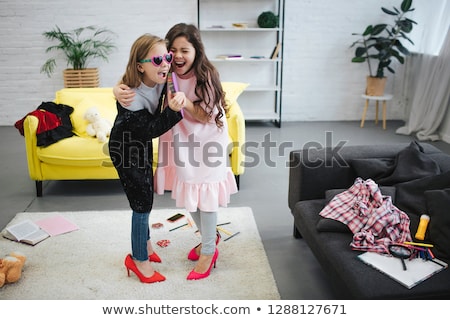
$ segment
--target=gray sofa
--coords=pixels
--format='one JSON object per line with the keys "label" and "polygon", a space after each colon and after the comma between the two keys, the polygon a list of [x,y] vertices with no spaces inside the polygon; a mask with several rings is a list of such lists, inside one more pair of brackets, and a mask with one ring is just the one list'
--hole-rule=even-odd
{"label": "gray sofa", "polygon": [[[422,211],[432,214],[425,241],[440,241],[439,258],[449,263],[449,251],[450,210],[450,156],[429,144],[414,142],[410,144],[402,144],[362,146],[345,146],[341,148],[308,149],[291,151],[290,157],[288,204],[294,218],[294,237],[300,238],[307,243],[327,275],[335,290],[336,297],[342,299],[450,299],[450,269],[445,269],[412,288],[408,289],[380,272],[360,261],[357,256],[363,252],[350,249],[353,235],[345,225],[334,220],[322,218],[319,214],[333,195],[352,186],[357,177],[371,178],[387,193],[392,196],[394,205],[409,215],[411,236],[415,235]],[[436,200],[427,194],[443,192],[443,197]],[[438,203],[441,208],[430,208],[432,203],[435,207]]]}

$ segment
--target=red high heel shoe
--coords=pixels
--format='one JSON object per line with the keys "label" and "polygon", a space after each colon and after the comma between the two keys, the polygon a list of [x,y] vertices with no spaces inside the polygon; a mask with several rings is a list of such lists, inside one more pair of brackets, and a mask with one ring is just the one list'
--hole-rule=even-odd
{"label": "red high heel shoe", "polygon": [[193,270],[188,274],[187,279],[188,280],[197,280],[205,278],[209,276],[212,268],[214,265],[214,269],[216,267],[216,263],[219,253],[220,252],[216,249],[211,261],[211,263],[208,269],[205,273],[198,273]]}
{"label": "red high heel shoe", "polygon": [[129,253],[125,259],[125,266],[127,270],[128,276],[129,278],[130,274],[130,270],[134,272],[141,282],[146,283],[151,283],[164,281],[166,278],[162,275],[156,271],[154,273],[151,277],[147,277],[142,274],[137,267],[132,257]]}
{"label": "red high heel shoe", "polygon": [[155,253],[157,252],[153,252],[150,256],[149,254],[149,261],[157,263],[161,263],[162,261],[160,257]]}
{"label": "red high heel shoe", "polygon": [[[196,249],[202,244],[200,243],[192,249],[190,251],[188,255],[188,259],[192,261],[196,261],[199,259],[199,255],[197,254]],[[216,231],[216,242],[215,240],[216,245],[216,247],[219,243],[221,239],[221,235],[219,231]]]}

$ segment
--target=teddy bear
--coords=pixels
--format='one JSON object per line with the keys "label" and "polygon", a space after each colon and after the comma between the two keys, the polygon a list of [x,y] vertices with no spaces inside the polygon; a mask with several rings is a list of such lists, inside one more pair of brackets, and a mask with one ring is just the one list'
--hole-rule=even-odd
{"label": "teddy bear", "polygon": [[86,128],[86,132],[89,136],[96,137],[99,142],[106,142],[110,134],[112,127],[111,123],[106,119],[101,117],[100,113],[96,107],[91,107],[85,112],[84,117],[89,123]]}
{"label": "teddy bear", "polygon": [[26,259],[25,255],[19,252],[12,252],[7,256],[0,260],[0,288],[4,286],[4,284],[12,283],[17,282],[21,278],[23,267],[25,263]]}

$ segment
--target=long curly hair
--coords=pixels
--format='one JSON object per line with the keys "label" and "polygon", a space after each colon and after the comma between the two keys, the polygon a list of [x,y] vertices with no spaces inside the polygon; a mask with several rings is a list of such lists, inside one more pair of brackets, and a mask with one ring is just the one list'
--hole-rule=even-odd
{"label": "long curly hair", "polygon": [[214,108],[218,107],[218,113],[215,118],[216,124],[219,128],[223,126],[223,122],[221,118],[224,116],[222,109],[227,112],[225,101],[225,95],[223,91],[218,71],[209,60],[206,55],[203,43],[201,39],[199,28],[191,24],[180,23],[173,26],[167,33],[165,37],[168,43],[168,48],[171,48],[175,39],[179,37],[185,37],[188,42],[192,44],[195,50],[195,57],[192,68],[193,69],[197,80],[196,85],[195,92],[199,100],[194,101],[194,105],[200,102],[204,102],[206,106],[206,111],[211,119],[213,114]]}

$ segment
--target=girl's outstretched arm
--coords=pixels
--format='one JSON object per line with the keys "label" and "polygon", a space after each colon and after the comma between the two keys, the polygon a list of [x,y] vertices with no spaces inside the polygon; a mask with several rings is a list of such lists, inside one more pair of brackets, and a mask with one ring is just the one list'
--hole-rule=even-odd
{"label": "girl's outstretched arm", "polygon": [[131,104],[135,96],[135,92],[128,87],[127,85],[123,84],[117,84],[117,85],[113,87],[113,93],[115,97],[122,107],[129,107]]}

